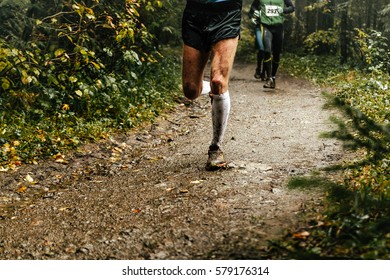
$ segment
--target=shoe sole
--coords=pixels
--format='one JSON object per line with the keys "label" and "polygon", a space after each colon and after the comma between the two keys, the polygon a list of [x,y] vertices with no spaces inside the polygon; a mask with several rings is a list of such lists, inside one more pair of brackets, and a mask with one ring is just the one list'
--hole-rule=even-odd
{"label": "shoe sole", "polygon": [[205,169],[208,171],[214,171],[222,169],[226,169],[227,167],[227,162],[225,162],[218,164],[206,165]]}
{"label": "shoe sole", "polygon": [[275,85],[271,86],[263,85],[263,88],[270,89],[275,89],[276,86]]}

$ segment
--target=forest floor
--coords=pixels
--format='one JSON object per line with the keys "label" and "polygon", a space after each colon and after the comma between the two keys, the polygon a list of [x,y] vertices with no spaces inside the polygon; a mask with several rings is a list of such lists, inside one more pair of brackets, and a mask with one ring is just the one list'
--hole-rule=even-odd
{"label": "forest floor", "polygon": [[305,81],[280,73],[275,90],[264,90],[260,81],[253,78],[254,65],[235,65],[230,85],[232,108],[223,148],[229,164],[228,169],[215,172],[204,171],[208,147],[211,137],[210,101],[206,95],[190,104],[178,104],[177,108],[161,117],[153,124],[138,128],[95,144],[86,145],[60,159],[48,159],[33,165],[25,165],[14,171],[0,172],[0,259],[256,259],[268,241],[282,236],[288,230],[298,229],[321,210],[324,193],[319,190],[292,190],[286,187],[288,180],[295,176],[302,176],[342,161],[344,156],[340,143],[335,140],[319,138],[320,133],[333,129],[329,119],[332,112],[322,109],[325,101],[321,94],[321,89]]}

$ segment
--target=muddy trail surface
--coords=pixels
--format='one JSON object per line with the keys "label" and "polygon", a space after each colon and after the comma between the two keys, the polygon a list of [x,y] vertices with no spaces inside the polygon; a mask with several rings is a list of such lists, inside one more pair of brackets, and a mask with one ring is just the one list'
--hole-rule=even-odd
{"label": "muddy trail surface", "polygon": [[208,96],[202,96],[191,104],[179,104],[175,110],[165,115],[153,124],[133,130],[124,135],[116,135],[105,141],[85,146],[63,158],[45,160],[36,165],[22,166],[18,170],[0,173],[0,259],[232,259],[257,258],[259,252],[268,241],[279,237],[289,229],[294,229],[304,224],[307,214],[313,215],[321,208],[322,192],[310,190],[290,190],[285,186],[292,176],[304,175],[342,160],[343,154],[339,142],[319,138],[320,133],[331,129],[329,118],[331,112],[322,109],[324,102],[320,89],[306,82],[281,73],[277,78],[277,90],[264,90],[260,81],[253,78],[254,65],[235,65],[230,86],[232,108],[223,148],[230,167],[226,171],[208,172],[204,170],[211,133],[210,103]]}

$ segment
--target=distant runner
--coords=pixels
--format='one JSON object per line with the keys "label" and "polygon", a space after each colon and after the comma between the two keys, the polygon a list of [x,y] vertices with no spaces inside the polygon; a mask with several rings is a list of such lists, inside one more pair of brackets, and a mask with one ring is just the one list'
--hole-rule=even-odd
{"label": "distant runner", "polygon": [[291,0],[254,0],[250,9],[249,15],[258,26],[256,29],[256,40],[259,46],[257,58],[257,66],[255,76],[257,78],[261,78],[261,65],[263,61],[266,77],[262,78],[267,80],[263,88],[270,88],[274,89],[276,86],[276,75],[279,65],[284,36],[284,26],[285,14],[294,13],[295,8]]}

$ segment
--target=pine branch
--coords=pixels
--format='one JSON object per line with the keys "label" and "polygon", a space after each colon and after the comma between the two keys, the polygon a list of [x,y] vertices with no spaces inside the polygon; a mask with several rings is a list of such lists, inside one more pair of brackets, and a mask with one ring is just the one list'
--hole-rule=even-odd
{"label": "pine branch", "polygon": [[330,119],[338,126],[337,130],[323,134],[324,137],[331,138],[335,138],[342,141],[344,148],[354,150],[362,148],[367,150],[372,160],[377,161],[389,157],[390,153],[390,125],[385,125],[379,124],[365,115],[365,114],[357,109],[350,106],[343,100],[337,97],[331,97],[328,95],[327,107],[333,107],[339,109],[343,114],[347,120],[334,117]]}

